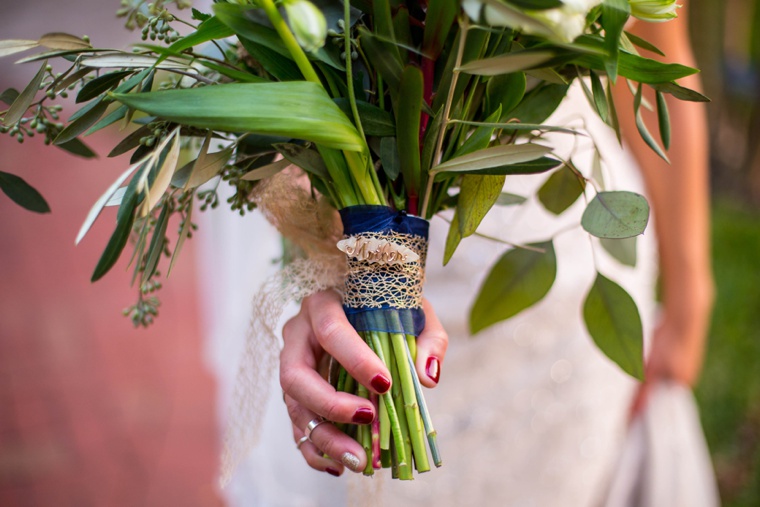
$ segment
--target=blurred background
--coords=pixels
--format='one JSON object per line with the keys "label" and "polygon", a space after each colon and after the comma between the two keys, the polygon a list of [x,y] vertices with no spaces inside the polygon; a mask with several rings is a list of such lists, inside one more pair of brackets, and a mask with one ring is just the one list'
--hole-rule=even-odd
{"label": "blurred background", "polygon": [[[219,451],[216,383],[209,371],[215,353],[203,337],[211,325],[202,318],[203,282],[197,276],[198,245],[191,241],[162,293],[161,318],[148,330],[135,330],[119,311],[135,302],[123,259],[105,279],[90,285],[89,276],[110,233],[114,214],[107,211],[80,246],[75,248],[73,240],[89,208],[127,163],[124,158],[85,160],[43,145],[39,138],[27,139],[23,146],[8,136],[0,136],[0,170],[21,176],[45,196],[53,214],[39,215],[24,210],[0,195],[0,505],[218,505],[223,502],[215,486]],[[709,104],[712,163],[714,272],[718,290],[705,368],[696,392],[724,506],[760,506],[760,269],[757,264],[760,257],[760,0],[691,0],[692,35]],[[1,2],[0,39],[33,39],[53,30],[89,35],[96,45],[121,48],[135,39],[113,15],[119,3],[96,0],[56,1]],[[37,71],[36,65],[14,66],[12,56],[0,61],[0,90],[23,86]],[[100,132],[87,141],[99,153],[106,153],[119,141],[118,133]],[[253,280],[246,272],[241,283]]]}

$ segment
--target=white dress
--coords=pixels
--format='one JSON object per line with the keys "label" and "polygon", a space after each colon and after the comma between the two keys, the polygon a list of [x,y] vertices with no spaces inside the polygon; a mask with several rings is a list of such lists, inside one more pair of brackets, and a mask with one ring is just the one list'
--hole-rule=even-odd
{"label": "white dress", "polygon": [[[359,478],[340,480],[308,468],[294,446],[288,417],[275,380],[260,445],[238,471],[225,493],[231,505],[280,506],[321,506],[370,504],[363,490],[373,490],[374,505],[497,506],[591,506],[598,502],[619,451],[635,382],[597,350],[580,319],[582,303],[595,277],[595,262],[601,272],[627,289],[637,303],[646,329],[651,329],[654,310],[655,253],[651,228],[638,241],[638,262],[635,269],[620,265],[579,227],[567,228],[579,222],[584,206],[582,198],[558,218],[546,212],[533,196],[522,206],[498,207],[491,211],[478,231],[518,244],[545,240],[562,231],[555,240],[558,263],[557,280],[546,298],[521,314],[469,338],[467,331],[468,312],[487,269],[508,247],[480,237],[466,238],[446,268],[441,261],[448,224],[438,217],[432,221],[426,293],[451,337],[438,388],[426,392],[445,465],[408,482]],[[220,249],[205,248],[200,260],[206,272],[207,294],[214,294],[216,311],[210,311],[209,322],[214,369],[220,372],[221,399],[228,400],[240,340],[245,329],[254,280],[277,268],[266,263],[277,255],[276,240],[252,239],[250,222],[229,225],[234,219],[214,215],[214,224],[201,224],[203,235],[223,221],[232,230],[216,239],[231,235],[249,238],[242,272],[218,257]],[[564,156],[573,151],[573,160],[583,173],[590,176],[592,156],[591,139],[601,148],[607,188],[643,192],[641,181],[630,157],[620,149],[612,131],[588,111],[588,104],[577,86],[551,121],[579,125],[581,116],[592,137],[561,136]],[[530,197],[549,175],[507,177],[506,191]],[[227,272],[208,275],[209,265]],[[239,328],[223,330],[232,321]]]}

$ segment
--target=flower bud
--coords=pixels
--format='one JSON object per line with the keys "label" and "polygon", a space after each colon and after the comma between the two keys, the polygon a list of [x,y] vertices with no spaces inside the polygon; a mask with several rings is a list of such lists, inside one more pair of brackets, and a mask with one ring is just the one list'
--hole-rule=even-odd
{"label": "flower bud", "polygon": [[664,22],[678,17],[676,11],[680,6],[675,0],[629,0],[632,16],[644,21],[653,22]]}
{"label": "flower bud", "polygon": [[315,51],[324,46],[327,34],[327,22],[321,10],[308,0],[287,0],[284,4],[287,14],[290,27],[302,48],[307,51]]}

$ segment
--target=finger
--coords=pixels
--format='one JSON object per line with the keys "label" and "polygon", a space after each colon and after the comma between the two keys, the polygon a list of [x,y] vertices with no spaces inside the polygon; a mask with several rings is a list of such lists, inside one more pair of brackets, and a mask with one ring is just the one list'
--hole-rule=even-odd
{"label": "finger", "polygon": [[[307,463],[314,468],[320,464],[308,450],[312,448],[306,444],[310,444],[333,460],[342,464],[354,472],[361,472],[366,464],[366,455],[362,447],[353,439],[339,430],[331,422],[324,422],[312,430],[309,441],[303,444],[301,448]],[[307,409],[289,397],[285,397],[289,415],[295,427],[303,432],[311,420],[317,417],[315,413]]]}
{"label": "finger", "polygon": [[630,424],[637,416],[643,413],[647,403],[652,384],[648,382],[644,382],[639,385],[630,408],[628,418]]}
{"label": "finger", "polygon": [[[308,465],[316,470],[325,472],[336,477],[341,475],[345,469],[342,464],[324,456],[322,452],[318,450],[316,446],[307,440],[302,443],[298,449],[302,454]],[[303,437],[304,433],[293,424],[293,435],[296,443]]]}
{"label": "finger", "polygon": [[374,406],[368,400],[348,393],[337,392],[314,368],[315,361],[313,351],[307,340],[302,338],[311,332],[308,322],[303,319],[293,319],[283,328],[284,346],[280,356],[280,384],[286,394],[313,412],[331,421],[358,424],[370,424],[375,418]]}
{"label": "finger", "polygon": [[421,334],[417,339],[417,350],[416,367],[420,381],[425,387],[435,387],[438,383],[440,377],[441,367],[448,345],[448,336],[433,309],[431,304],[427,300],[423,300],[423,309],[425,313],[425,328]]}
{"label": "finger", "polygon": [[383,363],[351,326],[344,313],[339,295],[334,292],[322,292],[314,295],[303,302],[307,306],[312,329],[317,340],[327,352],[331,354],[348,372],[357,381],[377,394],[383,394],[391,388],[390,373]]}

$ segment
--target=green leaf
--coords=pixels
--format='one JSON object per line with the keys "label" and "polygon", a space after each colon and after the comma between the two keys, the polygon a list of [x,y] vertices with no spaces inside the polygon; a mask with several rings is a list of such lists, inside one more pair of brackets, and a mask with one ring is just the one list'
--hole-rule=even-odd
{"label": "green leaf", "polygon": [[542,49],[516,51],[507,54],[489,58],[472,61],[461,66],[458,70],[464,73],[483,76],[493,76],[517,72],[540,67],[556,56],[556,52],[551,50]]}
{"label": "green leaf", "polygon": [[279,81],[294,81],[302,79],[302,75],[296,64],[276,51],[262,44],[250,40],[243,37],[238,37],[243,47],[251,56],[267,72]]}
{"label": "green leaf", "polygon": [[194,70],[190,64],[184,61],[172,60],[164,60],[159,62],[159,57],[143,54],[123,53],[118,53],[102,55],[82,59],[81,65],[85,67],[96,68],[111,68],[152,69],[154,68],[172,70],[170,69],[189,70]]}
{"label": "green leaf", "polygon": [[584,320],[589,333],[600,350],[627,373],[640,380],[644,380],[643,355],[643,335],[642,326],[637,306],[629,294],[619,285],[598,273],[595,281],[585,301],[583,309]]}
{"label": "green leaf", "polygon": [[624,265],[635,267],[637,262],[636,237],[631,237],[629,238],[615,239],[605,238],[601,238],[600,241],[601,246],[614,258]]}
{"label": "green leaf", "polygon": [[395,137],[383,137],[380,142],[380,152],[379,154],[382,168],[386,175],[390,181],[395,181],[400,173],[400,162]]}
{"label": "green leaf", "polygon": [[485,95],[485,111],[489,116],[501,106],[502,118],[507,117],[510,112],[521,102],[524,96],[526,87],[526,78],[524,73],[519,72],[496,76],[488,80]]}
{"label": "green leaf", "polygon": [[153,181],[148,186],[147,170],[144,180],[144,184],[142,188],[138,187],[139,190],[146,189],[145,196],[141,211],[141,216],[147,216],[163,197],[164,193],[169,186],[173,175],[176,169],[180,153],[180,127],[177,127],[174,131],[164,138],[156,148],[152,155],[155,174]]}
{"label": "green leaf", "polygon": [[59,145],[70,141],[86,131],[98,121],[108,108],[108,103],[101,98],[91,103],[80,111],[84,111],[82,115],[77,115],[73,122],[70,117],[70,124],[61,131],[55,139],[54,144]]}
{"label": "green leaf", "polygon": [[459,157],[453,158],[432,168],[431,174],[442,172],[469,172],[523,163],[536,160],[547,154],[553,152],[551,148],[535,144],[527,143],[523,144],[512,144],[495,146],[481,150]]}
{"label": "green leaf", "polygon": [[[506,175],[529,174],[537,174],[545,172],[555,168],[562,164],[560,161],[546,157],[542,157],[535,160],[521,163],[511,164],[473,171],[469,171],[468,174],[479,175]],[[435,181],[441,181],[458,173],[442,172],[435,175]]]}
{"label": "green leaf", "polygon": [[361,46],[371,64],[382,77],[385,83],[391,91],[391,96],[398,92],[402,74],[404,69],[402,63],[394,56],[393,46],[380,40],[371,32],[360,26],[358,30]]}
{"label": "green leaf", "polygon": [[404,183],[408,195],[417,196],[421,181],[420,165],[420,123],[423,99],[423,78],[421,70],[417,66],[408,65],[404,70],[401,77],[397,110],[396,114],[397,146]]}
{"label": "green leaf", "polygon": [[462,238],[460,231],[458,215],[458,210],[455,209],[454,215],[450,224],[445,246],[443,260],[444,267],[449,262],[456,250]]}
{"label": "green leaf", "polygon": [[[623,52],[619,54],[618,69],[619,75],[637,82],[652,84],[669,82],[697,73],[697,69],[678,64],[669,64]],[[606,70],[604,58],[598,55],[588,54],[578,55],[574,61],[582,66],[596,70]]]}
{"label": "green leaf", "polygon": [[501,116],[501,106],[499,105],[485,120],[484,125],[479,126],[471,132],[462,145],[457,148],[452,157],[458,157],[472,153],[487,148],[491,143],[494,133],[495,127],[486,124],[497,121]]}
{"label": "green leaf", "polygon": [[506,176],[483,176],[466,174],[462,179],[457,207],[459,228],[462,238],[474,234],[485,216],[500,197]]}
{"label": "green leaf", "polygon": [[654,45],[647,41],[630,32],[626,31],[625,34],[630,41],[637,46],[643,49],[653,52],[661,56],[665,56],[667,55]]}
{"label": "green leaf", "polygon": [[166,240],[166,232],[168,224],[168,220],[170,215],[170,208],[165,201],[155,224],[152,237],[148,249],[147,259],[145,265],[142,275],[142,284],[149,280],[151,276],[155,273],[160,257],[164,250],[164,244]]}
{"label": "green leaf", "polygon": [[593,99],[595,107],[601,119],[606,123],[609,121],[609,110],[607,102],[605,90],[602,84],[600,77],[594,72],[590,70],[590,76],[592,85]]}
{"label": "green leaf", "polygon": [[195,31],[185,36],[173,43],[168,48],[169,50],[178,53],[195,46],[212,40],[221,39],[234,35],[234,31],[216,17],[209,17],[202,22]]}
{"label": "green leaf", "polygon": [[522,123],[535,124],[539,124],[545,121],[556,109],[567,94],[568,85],[549,84],[539,87],[528,93],[518,106],[511,111],[508,116],[511,118],[518,118]]}
{"label": "green leaf", "polygon": [[83,142],[79,138],[74,138],[69,141],[55,145],[59,148],[70,153],[87,159],[92,158],[97,158],[97,154]]}
{"label": "green leaf", "polygon": [[594,182],[596,182],[597,186],[603,190],[605,189],[605,184],[601,161],[601,157],[598,150],[595,149],[593,154],[592,167],[592,172],[591,177]]}
{"label": "green leaf", "polygon": [[15,39],[11,40],[0,40],[0,57],[6,56],[31,49],[36,48],[39,44],[39,42],[35,40],[28,40]]}
{"label": "green leaf", "polygon": [[286,159],[291,163],[299,167],[308,173],[312,174],[324,180],[329,180],[329,174],[325,163],[319,153],[314,150],[299,145],[287,143],[274,144],[274,148]]}
{"label": "green leaf", "polygon": [[333,102],[321,86],[310,82],[279,82],[275,83],[237,83],[136,94],[113,94],[114,98],[135,109],[178,123],[205,129],[233,132],[251,132],[274,135],[280,135],[312,141],[331,148],[353,151],[363,151],[365,143],[349,120]]}
{"label": "green leaf", "polygon": [[[395,136],[396,132],[396,125],[391,115],[386,111],[364,101],[357,101],[356,103],[364,132],[366,136],[373,136],[380,137]],[[348,117],[352,118],[351,106],[349,100],[344,98],[337,98],[333,100]]]}
{"label": "green leaf", "polygon": [[680,100],[696,102],[710,102],[709,98],[693,90],[681,86],[673,82],[667,82],[654,84],[651,86],[659,92],[671,94],[676,98]]}
{"label": "green leaf", "polygon": [[33,101],[45,75],[47,62],[45,60],[37,73],[32,80],[16,98],[13,102],[3,118],[3,122],[7,127],[16,124],[23,116]]}
{"label": "green leaf", "polygon": [[109,158],[118,156],[131,150],[140,145],[139,140],[143,137],[151,133],[153,131],[146,125],[144,125],[132,132],[119,142],[111,151],[107,156]]}
{"label": "green leaf", "polygon": [[547,210],[557,215],[561,214],[574,203],[583,192],[585,188],[585,180],[581,178],[568,165],[563,165],[560,169],[552,174],[542,186],[539,190],[537,195],[539,200]]}
{"label": "green leaf", "polygon": [[91,44],[76,36],[64,33],[49,33],[42,36],[39,40],[39,44],[53,50],[60,50],[64,51],[75,50],[86,50],[92,48]]}
{"label": "green leaf", "polygon": [[617,75],[620,39],[624,26],[630,15],[630,8],[628,0],[604,0],[602,7],[602,13],[601,24],[605,31],[605,45],[608,55],[604,60],[605,65],[605,69],[611,81],[616,83]]}
{"label": "green leaf", "polygon": [[530,246],[543,251],[515,248],[505,253],[495,264],[486,278],[480,290],[470,313],[470,332],[474,334],[496,323],[512,317],[541,300],[550,290],[556,277],[556,258],[553,242],[531,244]]}
{"label": "green leaf", "polygon": [[142,165],[142,162],[131,166],[123,173],[117,179],[95,203],[90,210],[82,226],[81,227],[75,240],[75,244],[79,244],[94,223],[102,210],[117,191],[122,183],[139,167]]}
{"label": "green leaf", "polygon": [[595,236],[602,238],[624,238],[631,237],[644,233],[649,217],[649,205],[644,197],[636,193],[625,191],[608,191],[606,192],[599,192],[586,208],[582,217],[581,224],[586,231]]}
{"label": "green leaf", "polygon": [[40,193],[20,177],[12,174],[0,171],[0,188],[8,197],[19,205],[28,210],[38,213],[50,213],[50,207]]}
{"label": "green leaf", "polygon": [[290,161],[283,159],[255,169],[245,174],[241,179],[248,181],[258,181],[272,176],[280,172],[291,165]]}
{"label": "green leaf", "polygon": [[671,134],[670,120],[668,107],[663,94],[657,90],[656,97],[659,129],[661,141],[665,150],[668,150],[670,146]]}
{"label": "green leaf", "polygon": [[9,88],[0,93],[0,102],[2,102],[9,106],[14,102],[19,95],[19,92],[13,88]]}
{"label": "green leaf", "polygon": [[76,99],[76,103],[86,102],[113,88],[125,77],[132,74],[132,71],[117,71],[115,72],[107,73],[93,79],[85,84],[78,93]]}
{"label": "green leaf", "polygon": [[128,194],[129,198],[122,202],[118,215],[117,225],[102,255],[98,262],[91,278],[92,283],[103,277],[113,266],[117,261],[126,244],[130,234],[134,220],[134,210],[138,201],[138,197],[136,193]]}
{"label": "green leaf", "polygon": [[[435,61],[440,54],[447,39],[453,23],[459,10],[459,3],[451,0],[428,0],[427,5],[422,47],[425,54],[431,59]],[[546,0],[549,1],[559,1],[557,0]]]}
{"label": "green leaf", "polygon": [[502,192],[497,199],[495,204],[502,206],[521,205],[527,200],[526,197],[506,192]]}
{"label": "green leaf", "polygon": [[521,8],[531,10],[543,10],[555,8],[560,7],[565,4],[560,0],[505,0],[509,3]]}
{"label": "green leaf", "polygon": [[639,83],[634,99],[635,122],[640,135],[647,145],[657,154],[667,162],[670,163],[666,153],[656,142],[648,130],[644,122],[641,112],[642,94],[643,84]]}

